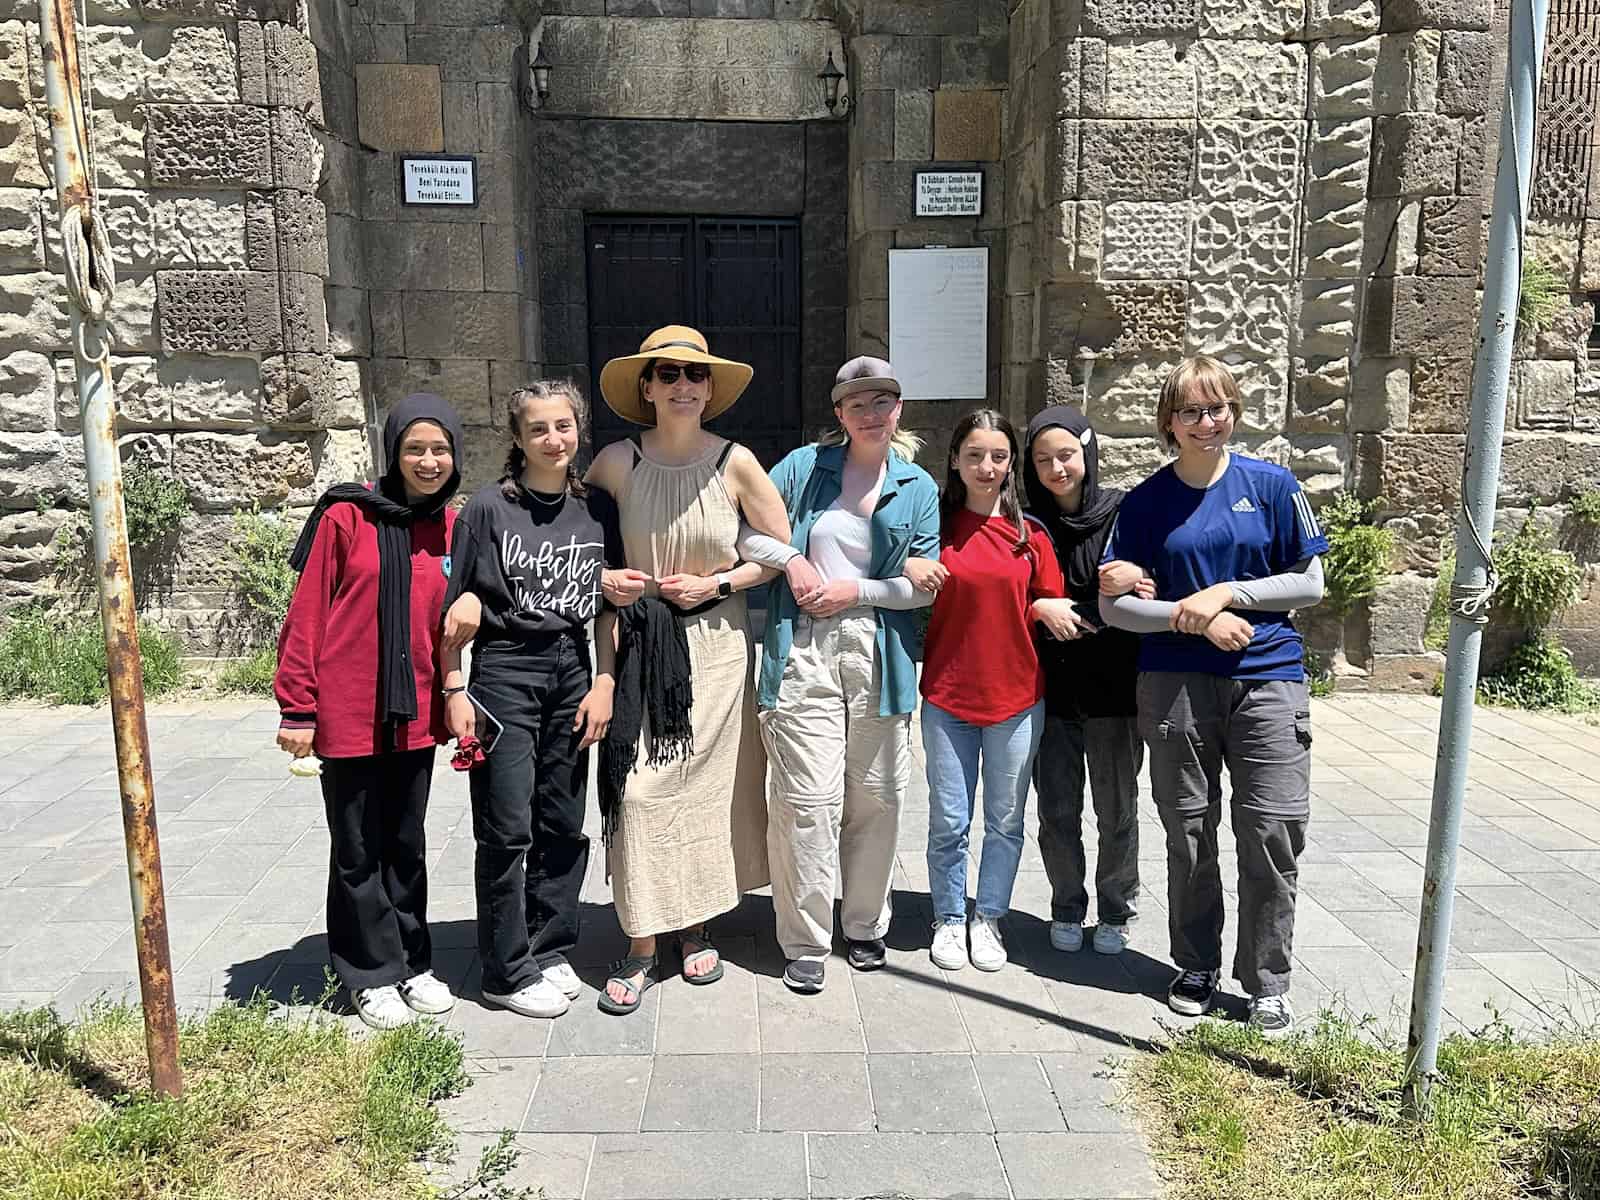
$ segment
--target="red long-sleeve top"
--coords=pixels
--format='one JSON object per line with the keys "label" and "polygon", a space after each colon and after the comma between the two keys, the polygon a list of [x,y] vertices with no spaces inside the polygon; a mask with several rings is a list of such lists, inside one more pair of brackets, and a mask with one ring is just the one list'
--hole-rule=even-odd
{"label": "red long-sleeve top", "polygon": [[358,757],[430,747],[446,740],[437,659],[449,565],[448,541],[455,514],[413,523],[411,530],[411,656],[417,696],[417,719],[396,724],[393,746],[385,746],[378,714],[378,661],[379,556],[376,519],[355,504],[338,503],[328,508],[316,531],[311,554],[298,583],[280,634],[275,692],[285,727],[315,727],[314,750],[322,758]]}

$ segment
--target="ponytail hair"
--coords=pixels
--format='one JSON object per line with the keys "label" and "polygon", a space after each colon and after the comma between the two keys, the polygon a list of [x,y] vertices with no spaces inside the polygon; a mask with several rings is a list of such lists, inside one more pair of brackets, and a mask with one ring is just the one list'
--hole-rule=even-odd
{"label": "ponytail hair", "polygon": [[1000,432],[1006,437],[1010,448],[1010,465],[1001,488],[999,503],[1000,515],[1013,524],[1017,531],[1017,539],[1013,547],[1016,553],[1027,553],[1029,546],[1029,535],[1022,508],[1017,481],[1017,466],[1019,458],[1019,443],[1014,426],[999,412],[989,409],[978,409],[964,416],[953,431],[947,462],[947,477],[941,500],[940,510],[942,530],[948,533],[955,517],[965,506],[967,495],[966,487],[955,464],[965,439],[975,430]]}
{"label": "ponytail hair", "polygon": [[[542,399],[561,398],[566,400],[572,412],[581,445],[589,433],[589,407],[578,387],[573,381],[562,379],[535,381],[512,392],[508,404],[508,426],[511,442],[500,484],[500,491],[508,500],[518,500],[522,486],[521,479],[528,462],[520,444],[524,412],[529,401]],[[587,495],[587,490],[577,470],[575,460],[567,464],[566,491],[573,496],[581,499]]]}

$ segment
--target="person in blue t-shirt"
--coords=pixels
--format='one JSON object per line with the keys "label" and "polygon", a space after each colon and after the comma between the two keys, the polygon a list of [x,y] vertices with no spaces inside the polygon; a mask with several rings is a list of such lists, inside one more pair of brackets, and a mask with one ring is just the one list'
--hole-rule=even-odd
{"label": "person in blue t-shirt", "polygon": [[[1243,409],[1238,385],[1225,365],[1198,355],[1181,362],[1163,385],[1157,412],[1157,433],[1178,456],[1124,498],[1101,568],[1101,613],[1109,624],[1141,634],[1138,690],[1139,729],[1150,751],[1152,790],[1168,839],[1169,936],[1178,973],[1169,990],[1169,1006],[1183,1015],[1201,1015],[1212,1006],[1220,973],[1223,893],[1217,853],[1224,765],[1233,786],[1231,815],[1239,864],[1238,939],[1233,971],[1250,997],[1250,1022],[1269,1038],[1288,1035],[1294,1022],[1288,999],[1299,858],[1309,818],[1310,715],[1301,640],[1289,612],[1318,603],[1322,594],[1321,556],[1329,547],[1309,502],[1293,475],[1283,467],[1231,453],[1226,446]],[[1140,599],[1131,589],[1144,574],[1155,582],[1156,599]]]}

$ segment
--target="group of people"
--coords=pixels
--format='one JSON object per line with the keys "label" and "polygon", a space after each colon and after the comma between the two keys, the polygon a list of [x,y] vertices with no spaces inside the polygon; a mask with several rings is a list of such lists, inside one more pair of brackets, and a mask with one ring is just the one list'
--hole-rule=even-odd
{"label": "group of people", "polygon": [[[901,389],[889,362],[864,356],[843,365],[831,393],[837,429],[765,471],[748,450],[704,428],[749,386],[751,367],[713,355],[697,330],[669,325],[600,372],[603,402],[643,431],[602,449],[582,476],[575,465],[589,418],[584,398],[569,381],[537,382],[510,395],[506,470],[454,513],[462,429],[442,399],[414,394],[394,406],[384,428],[387,471],[375,484],[334,487],[317,504],[294,553],[302,575],[279,640],[280,745],[296,757],[318,754],[331,839],[328,928],[331,962],[367,1023],[386,1028],[450,1008],[455,997],[431,972],[423,821],[436,746],[452,736],[471,791],[483,1001],[529,1016],[557,1017],[581,991],[569,959],[578,943],[589,749],[598,745],[597,802],[618,920],[630,943],[597,1000],[607,1013],[631,1014],[660,977],[667,938],[688,984],[715,984],[724,966],[706,923],[769,882],[786,986],[806,994],[824,989],[837,898],[848,965],[864,972],[884,965],[899,817],[912,781],[912,716],[918,705],[929,795],[930,957],[940,968],[998,970],[1008,960],[1003,927],[1020,862],[1029,789],[1038,797],[1040,849],[1052,888],[1051,946],[1069,954],[1084,946],[1089,896],[1082,819],[1087,792],[1098,824],[1093,950],[1121,954],[1138,906],[1138,778],[1148,752],[1152,798],[1166,834],[1172,1009],[1196,1016],[1212,1007],[1222,967],[1223,891],[1217,841],[1226,766],[1239,865],[1235,975],[1250,998],[1251,1022],[1268,1037],[1287,1034],[1297,867],[1309,815],[1309,706],[1292,610],[1320,600],[1324,535],[1290,472],[1227,449],[1243,403],[1230,370],[1203,355],[1180,363],[1162,389],[1154,431],[1176,457],[1128,494],[1100,485],[1098,436],[1078,408],[1047,407],[1019,434],[1002,414],[980,408],[955,425],[941,489],[914,460],[921,442],[900,427]],[[967,858],[980,779],[985,816],[970,915]],[[770,588],[758,670],[745,593]]]}

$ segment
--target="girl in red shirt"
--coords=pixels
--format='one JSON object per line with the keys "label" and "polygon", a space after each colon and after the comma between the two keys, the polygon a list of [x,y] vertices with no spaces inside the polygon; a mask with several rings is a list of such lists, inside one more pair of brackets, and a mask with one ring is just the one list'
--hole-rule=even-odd
{"label": "girl in red shirt", "polygon": [[[1023,845],[1025,799],[1043,725],[1044,677],[1033,638],[1036,620],[1058,635],[1076,622],[1047,530],[1022,515],[1016,473],[1018,442],[1013,426],[996,411],[979,410],[962,419],[954,432],[941,508],[941,549],[938,563],[917,560],[906,569],[916,582],[937,592],[925,640],[921,722],[930,794],[928,865],[934,915],[932,960],[941,967],[955,970],[969,961],[982,970],[999,970],[1007,958],[998,923],[1008,910]],[[966,857],[980,770],[983,778],[985,825],[974,916],[966,922]]]}
{"label": "girl in red shirt", "polygon": [[323,759],[321,781],[332,844],[327,916],[330,959],[363,1021],[379,1029],[450,1010],[455,997],[432,973],[427,922],[424,820],[436,743],[445,739],[436,660],[450,559],[448,547],[453,515],[445,506],[459,485],[460,418],[437,395],[413,394],[394,406],[383,429],[387,473],[373,486],[339,484],[319,498],[290,559],[301,574],[280,635],[275,691],[282,715],[277,744],[298,759],[314,752]]}

